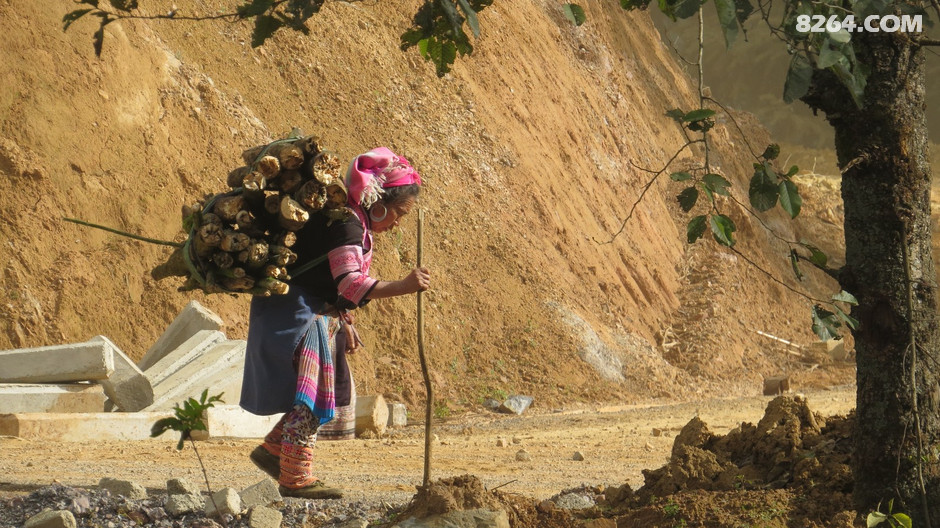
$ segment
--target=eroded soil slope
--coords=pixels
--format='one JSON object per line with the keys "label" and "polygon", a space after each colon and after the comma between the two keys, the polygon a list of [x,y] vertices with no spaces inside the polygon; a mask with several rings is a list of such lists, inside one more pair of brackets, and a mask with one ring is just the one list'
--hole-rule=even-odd
{"label": "eroded soil slope", "polygon": [[[75,5],[68,1],[0,0],[0,172],[5,190],[0,195],[0,349],[82,341],[103,333],[133,357],[140,357],[191,297],[222,315],[230,338],[245,337],[247,298],[176,293],[174,281],[153,282],[148,273],[170,250],[63,222],[66,215],[165,240],[180,240],[179,206],[205,193],[220,191],[244,148],[285,136],[294,127],[319,135],[344,159],[382,144],[408,156],[426,178],[422,206],[427,212],[426,261],[435,274],[426,309],[427,341],[441,414],[472,408],[484,397],[520,392],[536,395],[536,408],[573,400],[623,401],[757,393],[762,377],[790,372],[799,387],[852,380],[851,368],[801,363],[758,331],[801,344],[811,341],[807,301],[709,239],[690,249],[684,241],[686,220],[673,199],[682,187],[643,169],[659,170],[686,141],[664,110],[695,107],[694,89],[662,43],[646,14],[608,11],[600,1],[584,2],[591,22],[572,28],[555,2],[505,0],[481,13],[482,35],[473,54],[442,79],[415,53],[401,53],[397,44],[419,2],[327,3],[310,24],[311,35],[281,32],[261,48],[250,48],[249,26],[219,22],[122,22],[108,25],[102,58],[93,56],[91,20],[81,20],[63,33],[60,19]],[[419,404],[424,395],[415,350],[413,298],[375,302],[359,314],[367,351],[354,360],[359,390]],[[734,201],[722,199],[720,207],[738,223],[738,248],[747,258],[796,288],[827,297],[835,284],[789,281],[785,248]],[[719,124],[710,163],[734,183],[734,198],[744,204],[751,159],[736,126]],[[399,232],[379,239],[375,269],[380,278],[397,279],[415,264],[415,222],[409,218]],[[816,219],[791,222],[773,213],[763,221],[789,240],[803,238]],[[771,140],[748,115],[735,117],[758,152]],[[232,8],[224,1],[177,1],[181,13],[197,14]],[[689,165],[694,155],[686,150],[673,167]],[[141,11],[159,11],[163,6],[144,1]]]}

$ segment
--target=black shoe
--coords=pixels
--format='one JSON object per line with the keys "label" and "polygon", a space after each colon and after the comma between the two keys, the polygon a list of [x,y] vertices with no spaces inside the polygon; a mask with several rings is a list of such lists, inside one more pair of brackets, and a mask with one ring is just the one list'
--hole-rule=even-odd
{"label": "black shoe", "polygon": [[279,479],[280,473],[280,458],[272,454],[262,446],[258,446],[250,453],[249,457],[256,466],[274,479]]}
{"label": "black shoe", "polygon": [[310,485],[302,488],[289,488],[279,484],[279,491],[282,496],[289,497],[311,499],[338,499],[342,498],[344,493],[342,489],[328,486],[323,482],[319,480]]}

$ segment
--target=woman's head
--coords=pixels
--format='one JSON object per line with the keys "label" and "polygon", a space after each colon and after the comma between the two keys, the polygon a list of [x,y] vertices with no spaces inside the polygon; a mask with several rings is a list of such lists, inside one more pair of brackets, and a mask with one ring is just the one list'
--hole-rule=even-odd
{"label": "woman's head", "polygon": [[371,221],[371,229],[377,233],[396,227],[399,219],[410,211],[416,201],[422,181],[419,174],[406,159],[397,155],[386,147],[378,147],[355,158],[350,165],[346,179],[348,191],[348,201],[351,205],[360,207],[368,213]]}
{"label": "woman's head", "polygon": [[398,225],[401,218],[410,212],[416,202],[420,189],[419,184],[406,184],[408,185],[395,186],[384,189],[381,198],[370,207],[368,211],[371,223],[372,232],[380,233],[392,229]]}

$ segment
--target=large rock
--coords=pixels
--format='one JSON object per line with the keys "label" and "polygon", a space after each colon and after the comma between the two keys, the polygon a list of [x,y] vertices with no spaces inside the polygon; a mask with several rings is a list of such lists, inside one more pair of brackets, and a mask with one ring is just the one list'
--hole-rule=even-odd
{"label": "large rock", "polygon": [[499,411],[505,413],[512,413],[520,415],[533,403],[534,399],[530,396],[518,395],[513,395],[506,399],[499,408]]}

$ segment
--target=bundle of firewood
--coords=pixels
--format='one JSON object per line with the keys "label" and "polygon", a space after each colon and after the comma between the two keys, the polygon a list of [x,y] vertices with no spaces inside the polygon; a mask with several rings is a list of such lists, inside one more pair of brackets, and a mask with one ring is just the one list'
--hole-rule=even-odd
{"label": "bundle of firewood", "polygon": [[317,136],[281,140],[249,149],[241,155],[245,165],[230,172],[227,181],[231,191],[207,196],[194,204],[182,207],[183,225],[188,237],[185,243],[173,253],[167,261],[153,269],[152,276],[157,280],[172,276],[188,276],[180,291],[202,289],[208,293],[229,292],[259,295],[283,294],[287,292],[288,267],[295,263],[297,256],[291,249],[296,241],[296,234],[314,214],[322,214],[334,219],[344,218],[353,212],[346,207],[347,194],[338,156],[322,147]]}

